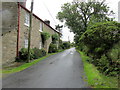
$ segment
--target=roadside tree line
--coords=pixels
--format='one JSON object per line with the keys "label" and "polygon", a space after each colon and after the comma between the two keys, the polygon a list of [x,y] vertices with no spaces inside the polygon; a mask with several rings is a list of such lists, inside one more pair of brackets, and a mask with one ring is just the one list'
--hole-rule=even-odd
{"label": "roadside tree line", "polygon": [[58,13],[57,17],[61,22],[65,22],[65,25],[75,34],[74,39],[76,48],[79,50],[83,51],[92,59],[87,61],[97,66],[98,70],[106,75],[111,76],[117,76],[119,75],[120,67],[119,69],[120,61],[120,23],[119,23],[113,20],[115,19],[113,18],[108,17],[113,14],[114,14],[114,12],[109,10],[109,8],[106,4],[105,1],[97,2],[93,1],[95,2],[90,1],[88,2],[80,2],[76,0],[76,1],[70,3],[66,3],[61,7],[61,11],[59,12]]}

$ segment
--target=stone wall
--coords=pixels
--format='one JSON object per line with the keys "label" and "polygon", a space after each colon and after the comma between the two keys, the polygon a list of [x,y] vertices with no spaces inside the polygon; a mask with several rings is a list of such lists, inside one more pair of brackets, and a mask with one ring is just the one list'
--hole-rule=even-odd
{"label": "stone wall", "polygon": [[[33,47],[39,48],[40,43],[41,39],[40,31],[39,30],[40,26],[40,22],[37,18],[33,16],[32,19],[32,24],[31,37],[31,48],[35,48]],[[20,17],[20,48],[24,48],[25,46],[25,39],[28,39],[28,35],[29,27],[25,25],[24,20],[25,22],[25,16],[26,12],[29,13],[27,11],[21,8]]]}
{"label": "stone wall", "polygon": [[2,5],[2,64],[4,64],[8,62],[11,62],[15,60],[16,52],[17,36],[17,3],[13,2],[8,2],[10,3],[6,2],[3,2]]}
{"label": "stone wall", "polygon": [[5,34],[13,30],[17,30],[17,17],[18,19],[17,15],[18,17],[17,12],[18,7],[17,9],[17,3],[13,2],[2,2],[2,34]]}

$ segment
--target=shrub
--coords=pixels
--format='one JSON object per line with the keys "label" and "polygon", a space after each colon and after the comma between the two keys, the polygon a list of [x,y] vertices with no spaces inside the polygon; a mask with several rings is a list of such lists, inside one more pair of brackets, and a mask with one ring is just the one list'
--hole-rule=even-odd
{"label": "shrub", "polygon": [[119,73],[120,69],[119,67],[120,63],[120,40],[118,43],[113,46],[113,48],[112,48],[108,51],[107,56],[111,62],[109,63],[112,65],[109,65],[113,68],[111,72],[110,71],[110,75],[115,76],[115,75],[119,75],[120,71]]}
{"label": "shrub", "polygon": [[71,47],[74,47],[75,45],[75,43],[73,41],[71,44]]}
{"label": "shrub", "polygon": [[119,66],[117,65],[114,64],[116,63],[111,63],[111,61],[107,56],[103,55],[99,60],[98,58],[98,65],[97,63],[98,70],[106,75],[111,76],[115,76],[119,75]]}
{"label": "shrub", "polygon": [[34,54],[34,59],[36,59],[40,57],[41,57],[41,53],[39,49],[37,48],[33,48]]}
{"label": "shrub", "polygon": [[108,51],[107,55],[112,61],[112,63],[119,63],[120,65],[120,40],[118,43],[113,46],[113,48],[112,48]]}
{"label": "shrub", "polygon": [[54,53],[58,51],[57,46],[56,44],[51,43],[49,47],[49,51],[47,52],[51,53]]}
{"label": "shrub", "polygon": [[40,49],[40,50],[42,54],[42,56],[45,56],[47,54],[45,50],[44,49]]}
{"label": "shrub", "polygon": [[67,49],[70,48],[71,45],[70,42],[62,42],[64,43],[60,43],[59,48],[61,50]]}
{"label": "shrub", "polygon": [[59,40],[59,36],[57,34],[53,34],[52,37],[52,43],[54,43],[54,44]]}
{"label": "shrub", "polygon": [[[28,49],[26,48],[21,48],[21,50],[19,52],[19,59],[21,59],[17,61],[26,61],[28,57]],[[34,58],[34,52],[31,48],[30,51],[30,60]]]}
{"label": "shrub", "polygon": [[66,49],[70,48],[70,43],[69,42],[65,42],[63,43],[64,49]]}
{"label": "shrub", "polygon": [[33,48],[34,54],[34,59],[37,59],[46,55],[46,51],[43,49]]}
{"label": "shrub", "polygon": [[107,69],[108,69],[109,65],[109,62],[106,56],[104,55],[99,59],[98,60],[98,69],[103,72]]}
{"label": "shrub", "polygon": [[[32,48],[34,49],[30,49],[30,60],[35,59],[37,59],[41,57],[46,55],[46,51],[44,49]],[[18,62],[22,62],[23,60],[23,62],[27,61],[28,57],[28,49],[26,48],[22,48],[19,52],[19,58],[16,58],[17,63]]]}
{"label": "shrub", "polygon": [[59,47],[60,50],[64,50],[64,45],[62,44],[60,44]]}

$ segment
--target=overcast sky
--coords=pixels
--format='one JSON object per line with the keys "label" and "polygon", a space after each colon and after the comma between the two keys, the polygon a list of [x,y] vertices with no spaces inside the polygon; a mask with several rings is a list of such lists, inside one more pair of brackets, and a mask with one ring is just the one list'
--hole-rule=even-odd
{"label": "overcast sky", "polygon": [[[33,12],[43,20],[48,19],[46,20],[50,20],[50,24],[54,29],[55,27],[55,25],[59,24],[63,24],[59,22],[56,18],[57,13],[61,10],[61,7],[64,3],[74,1],[72,0],[34,0],[34,8]],[[106,0],[107,5],[111,8],[109,9],[112,10],[115,12],[114,18],[115,17],[117,22],[118,18],[118,1],[120,1],[120,0]],[[65,41],[68,41],[68,36],[71,42],[73,41],[74,34],[69,32],[69,29],[66,27],[64,27],[62,31],[63,31],[63,35],[62,39]],[[26,8],[30,8],[30,4],[31,0],[27,0],[26,6],[28,7]]]}

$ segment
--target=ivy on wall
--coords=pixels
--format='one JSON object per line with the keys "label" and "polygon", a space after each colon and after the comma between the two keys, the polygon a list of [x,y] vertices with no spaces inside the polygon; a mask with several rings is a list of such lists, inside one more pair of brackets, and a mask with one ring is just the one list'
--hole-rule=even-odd
{"label": "ivy on wall", "polygon": [[47,32],[42,32],[41,35],[43,45],[46,43],[44,42],[50,38],[50,34]]}

